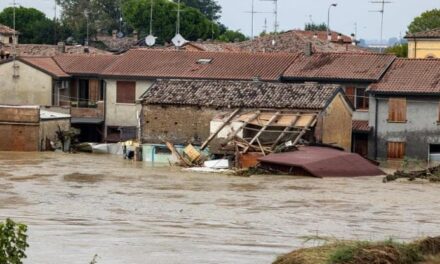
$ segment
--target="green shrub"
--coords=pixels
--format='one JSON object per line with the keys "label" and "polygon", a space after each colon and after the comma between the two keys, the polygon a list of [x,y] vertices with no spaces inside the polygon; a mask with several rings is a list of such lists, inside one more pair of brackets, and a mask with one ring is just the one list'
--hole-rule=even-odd
{"label": "green shrub", "polygon": [[0,224],[0,263],[5,264],[23,264],[22,259],[26,258],[25,250],[29,246],[27,243],[27,236],[26,234],[27,230],[27,226],[23,224],[18,224],[8,218],[6,221]]}

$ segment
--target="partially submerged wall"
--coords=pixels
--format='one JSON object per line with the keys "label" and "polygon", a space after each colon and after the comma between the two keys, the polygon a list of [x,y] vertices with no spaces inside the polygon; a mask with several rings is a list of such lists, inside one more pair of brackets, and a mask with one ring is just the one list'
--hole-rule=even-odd
{"label": "partially submerged wall", "polygon": [[40,113],[39,108],[35,107],[0,107],[0,151],[39,151],[39,129]]}

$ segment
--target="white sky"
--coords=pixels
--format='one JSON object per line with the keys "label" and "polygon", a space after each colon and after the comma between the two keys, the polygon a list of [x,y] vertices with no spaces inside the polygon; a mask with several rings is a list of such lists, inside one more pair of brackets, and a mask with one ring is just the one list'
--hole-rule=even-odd
{"label": "white sky", "polygon": [[[332,3],[338,3],[338,7],[332,9],[331,14],[331,29],[347,34],[352,34],[355,30],[355,23],[357,23],[358,37],[368,39],[379,39],[380,33],[380,14],[368,11],[381,9],[379,5],[370,4],[370,0],[279,0],[279,24],[281,30],[286,30],[294,28],[303,28],[305,23],[311,20],[317,23],[326,22],[328,6]],[[440,8],[440,0],[391,0],[393,3],[386,5],[385,17],[384,38],[399,37],[400,34],[404,35],[408,25],[414,17],[420,15],[423,11],[435,8]],[[251,18],[250,14],[245,12],[251,10],[251,4],[252,0],[216,0],[223,6],[223,12],[221,22],[233,29],[240,30],[247,35],[250,35],[251,23]],[[28,7],[36,7],[52,17],[54,13],[54,0],[16,0],[20,5]],[[263,30],[265,17],[267,19],[269,29],[273,29],[273,14],[255,14],[255,35]],[[262,12],[273,12],[273,7],[272,2],[261,0],[255,0],[255,10]],[[0,0],[0,9],[11,5],[13,0]]]}

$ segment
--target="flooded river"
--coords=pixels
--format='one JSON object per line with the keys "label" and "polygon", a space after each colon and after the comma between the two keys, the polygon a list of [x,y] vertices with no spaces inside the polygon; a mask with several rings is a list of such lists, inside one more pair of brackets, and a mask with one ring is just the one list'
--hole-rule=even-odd
{"label": "flooded river", "polygon": [[202,263],[269,264],[278,255],[303,246],[305,236],[330,236],[341,239],[382,239],[391,237],[407,240],[426,235],[440,235],[440,185],[399,183],[381,184],[381,178],[343,179],[324,179],[258,176],[246,178],[182,172],[178,169],[154,168],[110,156],[78,155],[47,153],[40,154],[0,153],[0,220],[9,217],[29,225],[29,241],[28,258],[25,263],[38,264],[88,264],[97,253],[99,264],[188,263]]}

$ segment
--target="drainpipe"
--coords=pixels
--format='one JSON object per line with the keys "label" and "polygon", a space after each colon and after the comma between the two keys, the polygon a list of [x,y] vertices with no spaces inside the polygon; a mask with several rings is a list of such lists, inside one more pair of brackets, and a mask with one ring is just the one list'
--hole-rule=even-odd
{"label": "drainpipe", "polygon": [[374,143],[375,144],[374,151],[374,160],[377,160],[378,156],[378,114],[378,100],[376,96],[375,99],[375,120]]}

